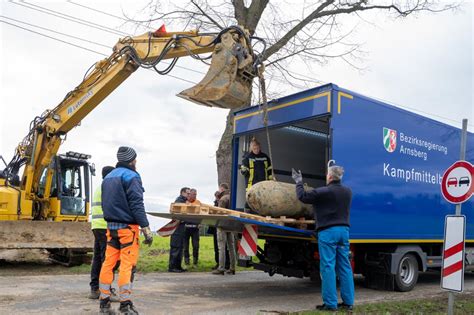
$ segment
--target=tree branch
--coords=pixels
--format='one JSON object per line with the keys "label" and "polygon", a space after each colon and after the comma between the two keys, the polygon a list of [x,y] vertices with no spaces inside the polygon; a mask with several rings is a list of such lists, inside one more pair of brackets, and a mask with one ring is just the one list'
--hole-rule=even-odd
{"label": "tree branch", "polygon": [[221,25],[204,11],[194,0],[191,0],[191,2],[201,13],[201,14],[207,18],[215,25],[220,29],[224,29],[225,28]]}
{"label": "tree branch", "polygon": [[246,13],[246,17],[244,26],[247,28],[251,35],[253,35],[262,16],[263,12],[268,4],[269,0],[252,0],[252,2]]}
{"label": "tree branch", "polygon": [[304,19],[295,26],[274,44],[266,50],[264,57],[263,55],[263,60],[266,60],[272,55],[278,51],[292,38],[310,22],[315,19],[320,18],[319,13],[323,10],[328,6],[334,3],[334,0],[327,0],[322,3],[319,7]]}
{"label": "tree branch", "polygon": [[232,0],[232,3],[234,7],[234,15],[239,25],[244,25],[245,23],[247,12],[247,8],[245,7],[244,0]]}
{"label": "tree branch", "polygon": [[274,44],[266,50],[263,60],[267,60],[272,55],[278,51],[284,46],[300,31],[312,21],[325,16],[344,14],[349,14],[354,12],[372,10],[376,9],[383,10],[394,10],[402,17],[406,16],[418,11],[422,11],[439,12],[456,7],[449,5],[442,9],[438,10],[433,9],[428,6],[426,0],[422,3],[418,2],[413,6],[404,10],[393,3],[389,5],[371,5],[365,6],[368,1],[366,0],[360,0],[354,3],[345,3],[346,8],[335,6],[335,9],[325,10],[330,5],[334,4],[335,0],[326,0],[315,10],[305,18],[298,23]]}

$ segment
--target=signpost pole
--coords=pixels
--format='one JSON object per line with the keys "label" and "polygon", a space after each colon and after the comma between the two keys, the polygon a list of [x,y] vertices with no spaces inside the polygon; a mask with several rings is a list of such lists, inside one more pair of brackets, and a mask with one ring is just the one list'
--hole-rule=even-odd
{"label": "signpost pole", "polygon": [[[467,137],[467,130],[468,120],[463,118],[462,123],[461,143],[460,154],[460,160],[465,160],[465,156]],[[451,290],[448,295],[448,315],[453,315],[454,313],[454,294]],[[460,203],[456,205],[455,212],[456,215],[461,215],[461,203]]]}

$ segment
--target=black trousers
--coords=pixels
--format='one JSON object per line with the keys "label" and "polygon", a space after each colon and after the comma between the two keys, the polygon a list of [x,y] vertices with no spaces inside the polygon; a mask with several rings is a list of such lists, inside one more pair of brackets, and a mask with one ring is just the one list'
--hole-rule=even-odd
{"label": "black trousers", "polygon": [[170,250],[169,265],[169,269],[182,269],[181,262],[182,264],[183,250],[185,231],[185,224],[181,223],[176,229],[170,238]]}
{"label": "black trousers", "polygon": [[194,262],[196,262],[197,264],[199,253],[199,228],[197,227],[186,227],[185,229],[184,244],[184,257],[186,262],[189,262],[190,258],[189,245],[189,239],[191,238],[193,250],[193,256]]}
{"label": "black trousers", "polygon": [[[217,237],[217,232],[215,228],[214,229],[212,232],[213,237],[214,247],[215,260],[216,264],[219,264],[219,253]],[[230,268],[230,264],[229,251],[226,243],[226,249],[225,253],[226,257],[225,264],[225,269],[229,269]]]}
{"label": "black trousers", "polygon": [[92,291],[95,291],[99,289],[99,277],[102,265],[105,259],[105,253],[107,244],[106,229],[93,229],[92,231],[94,235],[94,248],[92,265],[91,270],[91,279],[90,286]]}

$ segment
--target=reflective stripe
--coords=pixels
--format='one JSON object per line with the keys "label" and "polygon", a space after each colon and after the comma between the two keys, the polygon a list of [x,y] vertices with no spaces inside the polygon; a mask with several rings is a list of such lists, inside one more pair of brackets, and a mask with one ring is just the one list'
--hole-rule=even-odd
{"label": "reflective stripe", "polygon": [[247,189],[250,189],[252,187],[252,183],[254,178],[254,161],[251,159],[249,159],[249,163],[250,171],[249,178],[248,182]]}
{"label": "reflective stripe", "polygon": [[121,302],[124,301],[130,300],[130,298],[131,294],[129,293],[120,293],[119,296],[119,298]]}
{"label": "reflective stripe", "polygon": [[105,299],[110,298],[111,294],[110,293],[106,294],[101,291],[100,294],[100,298],[101,300]]}
{"label": "reflective stripe", "polygon": [[132,284],[130,283],[119,287],[119,297],[120,301],[130,300],[131,292],[132,288]]}
{"label": "reflective stripe", "polygon": [[111,286],[112,285],[108,284],[99,283],[100,297],[100,299],[105,299],[110,298],[111,294]]}
{"label": "reflective stripe", "polygon": [[94,220],[95,219],[103,219],[104,217],[104,215],[102,214],[98,214],[96,215],[92,215],[92,219]]}
{"label": "reflective stripe", "polygon": [[99,202],[92,202],[92,207],[99,206],[101,206],[101,201],[97,201]]}
{"label": "reflective stripe", "polygon": [[132,289],[132,283],[127,283],[129,284],[126,284],[122,286],[119,287],[119,290],[120,292],[125,291],[131,291]]}
{"label": "reflective stripe", "polygon": [[110,291],[111,287],[111,284],[107,284],[99,283],[99,289],[101,289],[105,290]]}
{"label": "reflective stripe", "polygon": [[264,162],[264,167],[265,179],[268,180],[268,162],[266,159]]}

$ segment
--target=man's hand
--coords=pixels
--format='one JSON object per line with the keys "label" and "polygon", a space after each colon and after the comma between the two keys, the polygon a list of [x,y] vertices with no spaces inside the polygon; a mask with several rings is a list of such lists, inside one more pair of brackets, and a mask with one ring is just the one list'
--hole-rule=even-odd
{"label": "man's hand", "polygon": [[145,241],[144,239],[143,244],[149,245],[150,247],[153,242],[153,235],[149,226],[142,228],[141,230],[145,238]]}
{"label": "man's hand", "polygon": [[250,175],[249,174],[250,171],[249,168],[244,165],[241,165],[240,168],[240,173],[244,176]]}
{"label": "man's hand", "polygon": [[302,183],[303,179],[302,174],[300,170],[297,172],[293,167],[292,169],[292,177],[296,184],[301,183]]}

